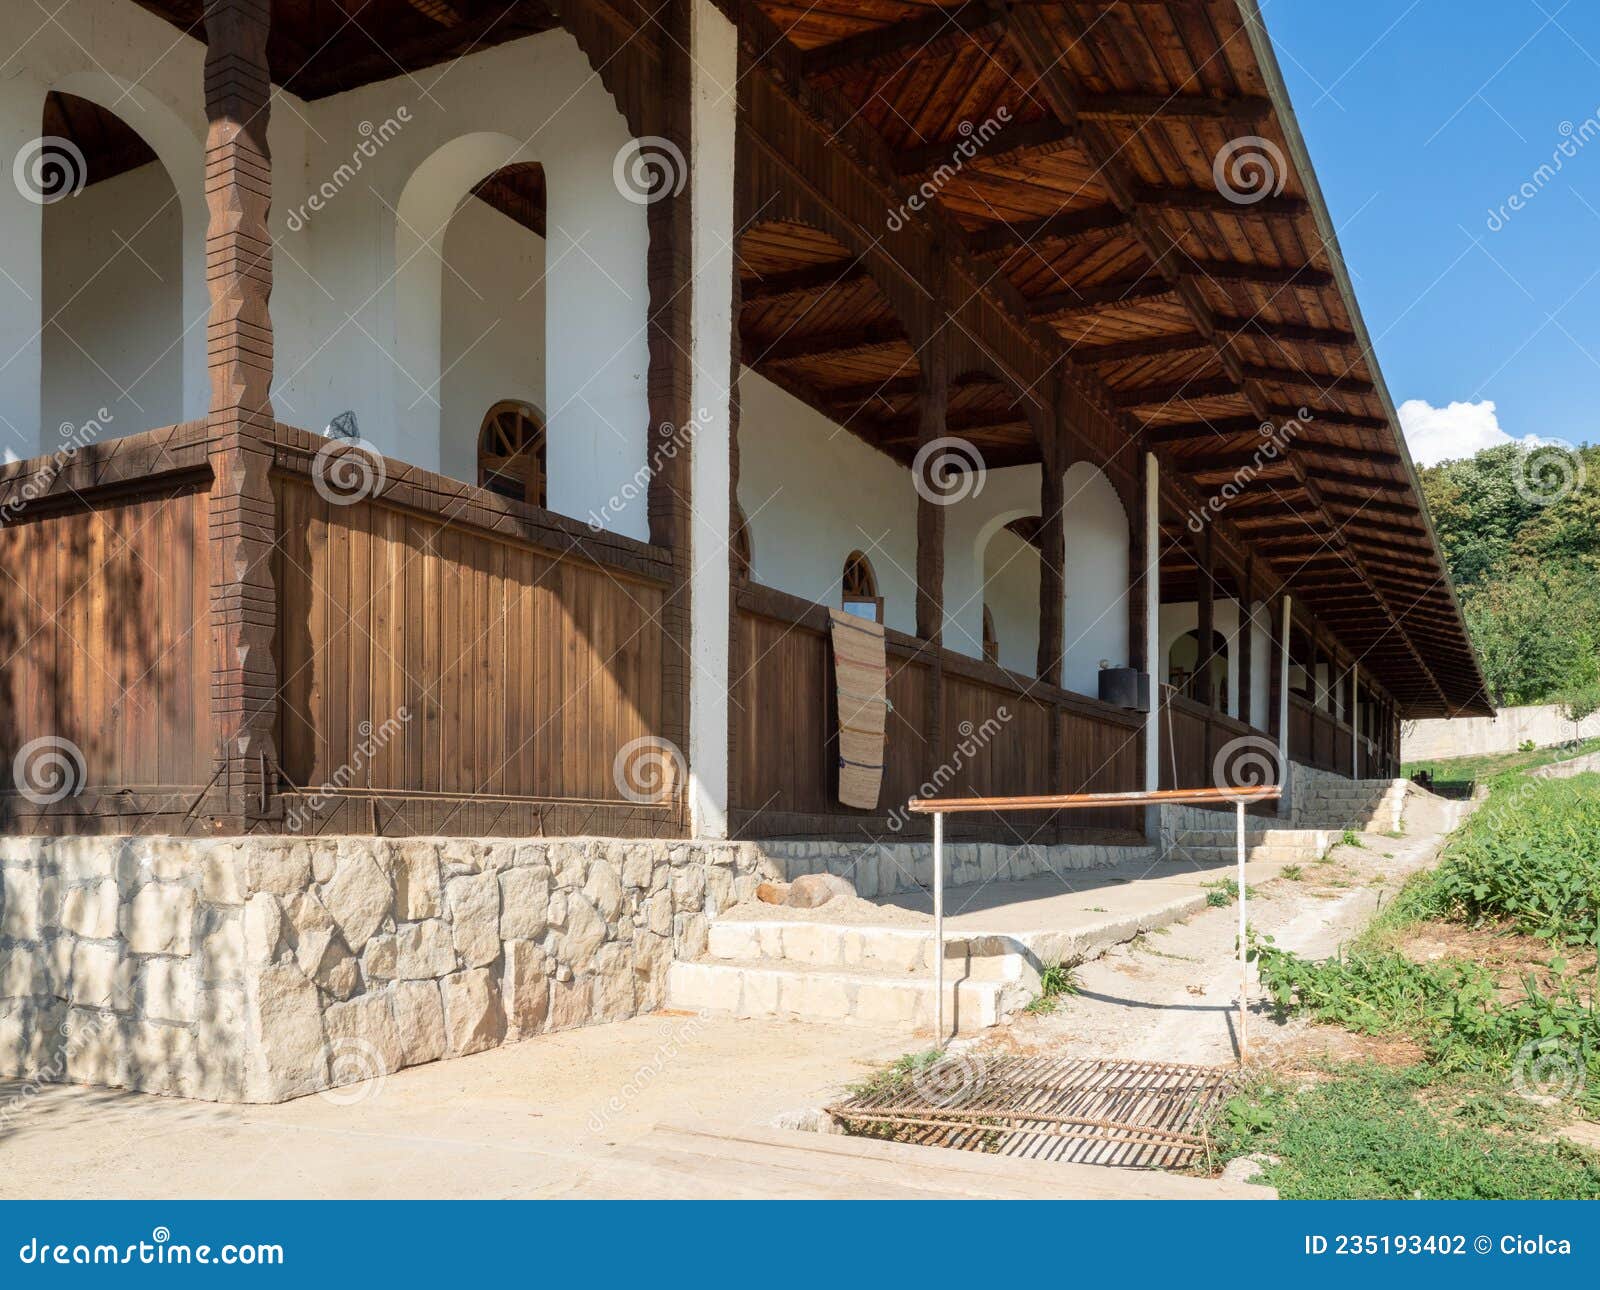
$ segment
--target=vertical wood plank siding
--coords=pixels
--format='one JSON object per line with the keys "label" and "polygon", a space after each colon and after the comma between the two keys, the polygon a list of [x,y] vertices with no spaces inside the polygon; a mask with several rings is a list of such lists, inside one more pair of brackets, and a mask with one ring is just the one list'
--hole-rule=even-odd
{"label": "vertical wood plank siding", "polygon": [[331,504],[300,479],[276,480],[282,528],[279,561],[282,767],[293,786],[315,789],[324,784],[386,794],[463,794],[631,805],[613,776],[616,757],[629,743],[661,735],[663,586],[571,556],[561,556],[380,503]]}
{"label": "vertical wood plank siding", "polygon": [[[211,576],[206,485],[167,479],[122,496],[35,515],[26,511],[0,528],[0,780],[7,825],[41,812],[76,830],[93,815],[175,808],[179,815],[212,775],[215,737],[210,706],[211,640],[205,617]],[[65,741],[81,756],[83,790],[51,804],[16,795],[19,788],[48,786],[35,778],[16,783],[18,754],[36,740]],[[35,756],[48,752],[48,745],[35,745]]]}

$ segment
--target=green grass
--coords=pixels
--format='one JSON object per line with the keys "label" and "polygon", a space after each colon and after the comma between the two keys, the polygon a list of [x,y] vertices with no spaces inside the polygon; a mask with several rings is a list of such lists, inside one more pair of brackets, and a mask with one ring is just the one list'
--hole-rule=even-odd
{"label": "green grass", "polygon": [[[1354,944],[1330,960],[1312,961],[1276,948],[1269,937],[1251,938],[1262,982],[1282,1014],[1296,1013],[1370,1037],[1410,1040],[1423,1060],[1401,1071],[1364,1063],[1329,1066],[1322,1079],[1295,1086],[1265,1078],[1239,1092],[1213,1129],[1224,1157],[1263,1151],[1282,1158],[1263,1172],[1285,1197],[1600,1198],[1600,1157],[1551,1138],[1555,1126],[1577,1113],[1600,1119],[1600,1024],[1595,981],[1572,971],[1568,956],[1600,943],[1600,775],[1540,781],[1510,770],[1493,776],[1490,798],[1452,839],[1438,868],[1415,876]],[[1408,931],[1442,923],[1506,930],[1545,942],[1542,970],[1516,981],[1499,978],[1475,958],[1448,956],[1418,963],[1402,951]],[[1560,1079],[1529,1074],[1530,1054],[1555,1053]],[[1520,1095],[1531,1081],[1537,1091],[1556,1089],[1548,1105]]]}
{"label": "green grass", "polygon": [[1343,831],[1341,839],[1341,845],[1364,849],[1364,844],[1358,831],[1352,828],[1348,828]]}
{"label": "green grass", "polygon": [[1213,1131],[1220,1158],[1264,1152],[1280,1159],[1263,1167],[1264,1178],[1286,1199],[1513,1199],[1600,1198],[1600,1161],[1567,1143],[1541,1141],[1533,1135],[1546,1127],[1538,1110],[1520,1099],[1468,1083],[1443,1081],[1428,1066],[1394,1070],[1367,1063],[1329,1067],[1326,1080],[1296,1089],[1265,1078],[1246,1087],[1230,1100]]}
{"label": "green grass", "polygon": [[1040,1015],[1052,1012],[1063,999],[1079,992],[1079,986],[1075,974],[1075,964],[1065,963],[1053,963],[1042,968],[1040,994],[1027,1005],[1025,1011],[1031,1014]]}
{"label": "green grass", "polygon": [[1303,876],[1303,867],[1297,864],[1291,864],[1283,867],[1279,875],[1286,880],[1298,882],[1302,880]]}
{"label": "green grass", "polygon": [[1458,790],[1469,789],[1476,781],[1486,781],[1507,774],[1522,772],[1571,756],[1600,751],[1600,738],[1583,741],[1575,747],[1542,749],[1405,763],[1401,772],[1403,777],[1410,778],[1420,771],[1427,770],[1433,773],[1436,787],[1452,787]]}

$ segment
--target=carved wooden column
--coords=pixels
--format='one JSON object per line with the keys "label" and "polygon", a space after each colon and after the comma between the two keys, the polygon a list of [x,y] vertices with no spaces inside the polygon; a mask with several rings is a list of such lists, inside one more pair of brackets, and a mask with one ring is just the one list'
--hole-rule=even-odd
{"label": "carved wooden column", "polygon": [[948,347],[944,327],[948,325],[940,294],[938,304],[933,332],[921,349],[918,412],[918,450],[913,468],[917,496],[916,635],[927,643],[928,669],[924,718],[925,747],[923,763],[924,781],[931,783],[943,756],[943,646],[946,507],[938,481],[929,475],[941,454],[932,446],[945,435],[950,377]]}
{"label": "carved wooden column", "polygon": [[1037,672],[1038,678],[1054,686],[1061,685],[1064,645],[1064,566],[1065,562],[1064,469],[1062,445],[1065,441],[1065,429],[1058,420],[1066,414],[1058,396],[1056,416],[1052,420],[1041,467],[1041,520],[1039,532],[1040,572],[1039,634]]}
{"label": "carved wooden column", "polygon": [[266,51],[270,19],[269,0],[207,0],[204,13],[207,47],[204,84],[208,123],[205,176],[209,215],[205,262],[211,302],[207,339],[212,402],[208,419],[209,458],[214,477],[210,496],[211,616],[213,643],[212,711],[218,734],[216,787],[225,797],[218,825],[239,828],[267,809],[275,765],[277,677],[273,653],[277,603],[270,564],[277,531],[270,477],[270,444],[262,435],[272,424],[273,335],[269,312],[272,277],[272,247],[268,224],[271,194],[267,129],[271,91]]}

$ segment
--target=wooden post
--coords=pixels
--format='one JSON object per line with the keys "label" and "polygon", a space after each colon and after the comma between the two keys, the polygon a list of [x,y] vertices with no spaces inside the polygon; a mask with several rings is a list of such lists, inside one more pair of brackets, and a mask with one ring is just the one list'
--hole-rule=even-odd
{"label": "wooden post", "polygon": [[1216,695],[1211,680],[1211,667],[1214,654],[1214,578],[1212,528],[1209,523],[1202,529],[1198,545],[1197,560],[1199,568],[1198,585],[1198,624],[1197,628],[1198,648],[1192,695],[1196,702],[1208,708],[1214,708]]}
{"label": "wooden post", "polygon": [[1241,580],[1238,614],[1237,681],[1236,709],[1239,717],[1245,724],[1254,728],[1252,697],[1253,645],[1253,612],[1254,556],[1247,556]]}
{"label": "wooden post", "polygon": [[[937,485],[925,476],[913,480],[917,495],[917,559],[916,624],[918,637],[928,643],[929,666],[925,706],[924,782],[932,783],[943,756],[944,687],[942,634],[944,611],[945,530],[946,508]],[[950,374],[947,339],[943,328],[947,322],[942,294],[936,296],[935,329],[922,348],[918,412],[918,463],[930,465],[928,447],[945,435]]]}
{"label": "wooden post", "polygon": [[213,475],[209,527],[212,568],[210,607],[213,647],[212,706],[218,734],[216,784],[224,801],[216,822],[219,828],[238,828],[271,809],[271,768],[276,766],[277,673],[273,655],[277,607],[271,560],[276,537],[276,512],[269,474],[272,449],[263,435],[272,424],[273,336],[269,308],[272,280],[272,245],[268,224],[271,170],[267,136],[270,96],[267,44],[270,19],[269,0],[207,0],[203,16],[207,42],[204,81],[208,125],[205,172],[208,211],[206,267],[211,303],[206,340],[211,387],[207,451]]}
{"label": "wooden post", "polygon": [[1050,426],[1051,433],[1041,466],[1041,523],[1039,531],[1040,570],[1039,636],[1037,666],[1037,678],[1055,686],[1061,685],[1064,644],[1064,567],[1066,558],[1064,520],[1064,466],[1061,449],[1065,439],[1065,428],[1057,421]]}

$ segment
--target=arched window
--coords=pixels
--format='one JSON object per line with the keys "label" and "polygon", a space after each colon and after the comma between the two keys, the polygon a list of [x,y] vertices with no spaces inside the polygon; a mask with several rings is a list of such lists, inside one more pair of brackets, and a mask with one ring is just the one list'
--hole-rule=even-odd
{"label": "arched window", "polygon": [[883,600],[879,593],[875,574],[868,558],[861,551],[854,551],[847,558],[844,565],[842,584],[842,608],[849,613],[881,623],[883,619]]}
{"label": "arched window", "polygon": [[999,644],[992,612],[989,606],[985,605],[982,611],[982,650],[985,661],[998,664],[999,660]]}
{"label": "arched window", "polygon": [[542,420],[528,404],[513,400],[497,402],[485,415],[481,425],[478,443],[478,481],[480,485],[506,497],[543,507],[547,505],[546,472],[546,433]]}
{"label": "arched window", "polygon": [[752,560],[752,546],[748,520],[742,507],[736,501],[733,506],[731,518],[733,525],[731,540],[734,578],[747,582],[750,577]]}

